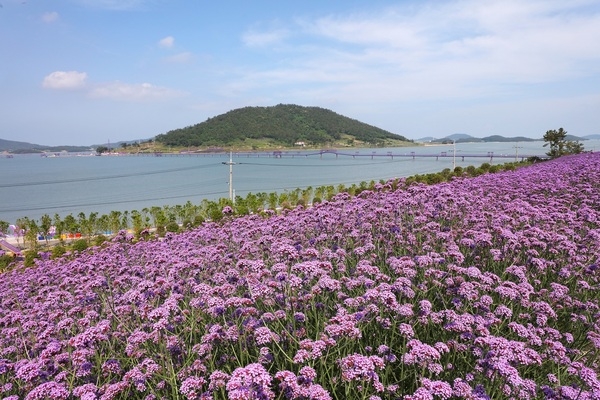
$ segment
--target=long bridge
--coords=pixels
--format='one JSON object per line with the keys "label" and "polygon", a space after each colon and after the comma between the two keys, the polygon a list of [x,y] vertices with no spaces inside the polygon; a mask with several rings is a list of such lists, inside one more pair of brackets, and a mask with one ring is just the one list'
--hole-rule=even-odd
{"label": "long bridge", "polygon": [[[492,151],[485,153],[462,153],[458,154],[454,151],[443,151],[435,153],[423,153],[414,151],[406,152],[394,152],[390,151],[382,152],[373,151],[369,152],[362,152],[358,151],[352,152],[341,151],[334,149],[325,149],[311,152],[309,151],[283,151],[261,152],[231,152],[232,155],[238,158],[305,158],[318,156],[321,158],[325,155],[333,155],[337,158],[341,156],[346,157],[359,158],[363,158],[367,157],[372,159],[385,157],[386,158],[409,158],[413,159],[420,158],[434,158],[438,161],[440,158],[451,159],[459,159],[463,161],[468,158],[489,159],[491,163],[495,159],[505,159],[524,160],[531,157],[548,158],[544,155],[522,154],[496,154]],[[199,156],[208,157],[228,157],[231,153],[225,151],[203,152],[191,152],[167,153],[158,152],[152,153],[137,153],[131,155],[145,156],[168,157]]]}

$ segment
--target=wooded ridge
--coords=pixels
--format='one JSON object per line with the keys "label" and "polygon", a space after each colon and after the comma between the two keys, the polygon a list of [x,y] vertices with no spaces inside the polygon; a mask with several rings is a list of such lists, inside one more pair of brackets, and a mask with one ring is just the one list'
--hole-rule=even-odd
{"label": "wooded ridge", "polygon": [[12,154],[25,153],[59,152],[63,151],[72,152],[90,151],[90,146],[73,146],[69,145],[53,146],[34,144],[26,142],[15,141],[0,139],[0,152],[7,152]]}
{"label": "wooded ridge", "polygon": [[169,146],[233,146],[250,144],[254,141],[263,141],[273,145],[288,147],[297,145],[316,146],[342,142],[348,145],[354,145],[362,143],[380,147],[398,141],[413,142],[407,138],[344,116],[323,108],[280,104],[272,107],[247,107],[236,109],[209,119],[204,122],[158,135],[155,139],[158,143]]}

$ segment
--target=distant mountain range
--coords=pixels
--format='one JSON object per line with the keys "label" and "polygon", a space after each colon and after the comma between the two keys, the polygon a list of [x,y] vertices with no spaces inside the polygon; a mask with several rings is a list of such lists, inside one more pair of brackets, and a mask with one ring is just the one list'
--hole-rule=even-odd
{"label": "distant mountain range", "polygon": [[570,140],[596,140],[600,139],[600,134],[590,134],[592,135],[587,135],[579,137],[571,135],[567,135],[567,139]]}
{"label": "distant mountain range", "polygon": [[0,152],[8,152],[13,154],[28,153],[57,152],[67,151],[68,152],[75,152],[90,151],[91,146],[72,146],[68,145],[58,146],[48,146],[23,142],[0,139]]}
{"label": "distant mountain range", "polygon": [[[493,135],[481,138],[479,138],[466,134],[460,133],[456,133],[442,138],[426,137],[418,139],[415,142],[428,143],[467,143],[490,142],[524,142],[543,141],[543,138],[530,138],[521,136],[513,137],[507,137],[499,135]],[[600,139],[600,134],[593,134],[580,137],[572,135],[567,135],[566,140],[573,141],[583,141],[587,140]]]}
{"label": "distant mountain range", "polygon": [[[110,144],[96,144],[88,146],[74,146],[68,145],[54,146],[50,146],[0,139],[0,152],[4,152],[13,154],[28,153],[59,152],[79,152],[94,151],[96,147],[111,145],[115,148],[120,147],[121,143],[125,143],[129,144],[142,142],[147,140],[128,141],[118,142]],[[542,138],[531,138],[519,136],[515,137],[507,137],[499,135],[495,135],[479,138],[466,134],[460,133],[456,133],[442,138],[424,137],[413,141],[419,143],[450,143],[454,142],[459,143],[496,142],[523,142],[542,141]],[[575,141],[596,140],[600,139],[600,134],[592,134],[579,137],[571,135],[567,135],[567,140]],[[409,140],[404,137],[392,134],[384,131],[380,132],[378,128],[370,127],[379,134],[383,133],[383,138],[396,138],[402,140]],[[335,114],[327,110],[318,110],[319,112]],[[332,115],[344,120],[347,118],[337,115]],[[357,121],[350,121],[359,124],[361,124]],[[381,136],[376,139],[382,140]]]}

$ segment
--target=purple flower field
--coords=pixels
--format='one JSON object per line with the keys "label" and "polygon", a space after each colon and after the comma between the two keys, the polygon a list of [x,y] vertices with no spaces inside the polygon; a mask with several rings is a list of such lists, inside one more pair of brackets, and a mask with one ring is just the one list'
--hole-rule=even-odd
{"label": "purple flower field", "polygon": [[197,230],[136,243],[123,231],[110,244],[70,260],[38,261],[34,268],[0,274],[0,399],[369,399],[600,399],[600,153],[561,157],[525,168],[428,186],[393,181],[352,198],[345,193],[307,210],[298,209],[266,218],[258,215],[205,224]]}

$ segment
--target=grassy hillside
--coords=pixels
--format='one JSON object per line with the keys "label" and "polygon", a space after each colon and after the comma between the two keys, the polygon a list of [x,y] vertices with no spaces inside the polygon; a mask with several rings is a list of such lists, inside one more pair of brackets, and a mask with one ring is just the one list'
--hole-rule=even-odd
{"label": "grassy hillside", "polygon": [[365,144],[376,146],[400,145],[410,141],[404,137],[341,115],[323,108],[281,104],[273,107],[248,107],[237,109],[192,126],[167,132],[156,137],[156,141],[164,145],[176,147],[197,146],[226,146],[259,148],[264,147],[291,147],[300,142],[304,142],[307,146],[342,145],[351,146]]}

